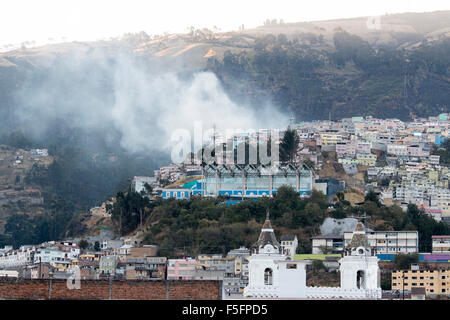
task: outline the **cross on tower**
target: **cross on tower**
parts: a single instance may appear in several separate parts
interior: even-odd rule
[[[362,217],[360,212],[358,212],[358,216],[356,216],[352,214],[350,217],[351,218],[357,219],[359,222],[363,222],[364,226],[367,224],[365,223],[368,218],[366,214],[366,213],[365,211]],[[364,221],[364,222],[362,221],[363,219]]]

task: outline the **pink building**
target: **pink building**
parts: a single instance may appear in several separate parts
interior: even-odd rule
[[[371,153],[372,143],[370,142],[358,140],[356,144],[356,153]]]
[[[347,156],[354,157],[356,153],[355,147],[355,143],[352,141],[346,141],[344,142],[337,142],[336,145],[336,151],[338,158],[340,158],[344,156]]]
[[[413,156],[420,157],[427,156],[429,155],[429,151],[424,150],[421,146],[417,145],[411,145],[407,147],[407,151],[409,156]]]
[[[167,276],[167,280],[192,280],[195,276],[196,265],[197,263],[196,259],[190,258],[185,258],[181,259],[168,259]]]

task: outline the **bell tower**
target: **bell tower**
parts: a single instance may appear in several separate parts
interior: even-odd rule
[[[362,289],[371,290],[380,289],[380,273],[378,265],[379,260],[374,252],[371,248],[368,242],[365,226],[359,221],[355,228],[350,244],[345,249],[343,258],[339,260],[340,265],[341,281],[341,288],[346,289]]]
[[[296,261],[282,252],[282,248],[276,237],[270,221],[270,215],[267,209],[266,218],[261,230],[258,240],[251,248],[251,255],[247,258],[249,262],[248,268],[249,270],[249,282],[247,286],[244,290],[244,297],[283,298],[299,298],[306,297],[306,261]]]
[[[266,219],[262,227],[260,235],[257,242],[251,247],[251,254],[281,254],[281,246],[276,237],[272,226],[270,220],[270,214],[268,208],[266,214]]]

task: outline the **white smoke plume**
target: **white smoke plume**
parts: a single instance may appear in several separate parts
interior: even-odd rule
[[[171,147],[170,139],[172,132],[178,128],[192,130],[195,122],[201,121],[207,130],[213,126],[219,129],[239,128],[244,129],[281,128],[287,125],[288,117],[269,104],[262,106],[239,105],[228,97],[216,76],[210,72],[199,72],[187,78],[173,72],[154,71],[155,66],[147,68],[145,64],[139,63],[129,56],[119,55],[112,60],[102,56],[84,60],[78,57],[65,58],[57,62],[40,76],[36,76],[26,84],[19,94],[20,106],[16,113],[34,134],[39,135],[56,119],[62,119],[67,126],[99,130],[112,127],[118,130],[121,135],[120,142],[122,147],[131,152],[169,151]]]

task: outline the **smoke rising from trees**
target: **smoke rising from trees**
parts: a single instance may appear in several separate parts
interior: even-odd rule
[[[22,127],[36,137],[43,137],[54,124],[62,125],[69,129],[78,128],[103,134],[103,139],[113,141],[115,137],[113,132],[118,133],[121,146],[130,152],[170,151],[170,133],[179,128],[192,130],[195,121],[201,121],[206,130],[214,126],[219,129],[240,128],[240,129],[279,128],[284,127],[288,121],[288,117],[269,104],[262,106],[241,105],[234,102],[227,95],[215,75],[210,72],[199,72],[188,75],[165,70],[151,63],[127,54],[119,54],[112,57],[95,52],[86,57],[70,56],[58,58],[47,68],[35,69],[29,73],[27,80],[16,96],[18,103],[15,113]]]

